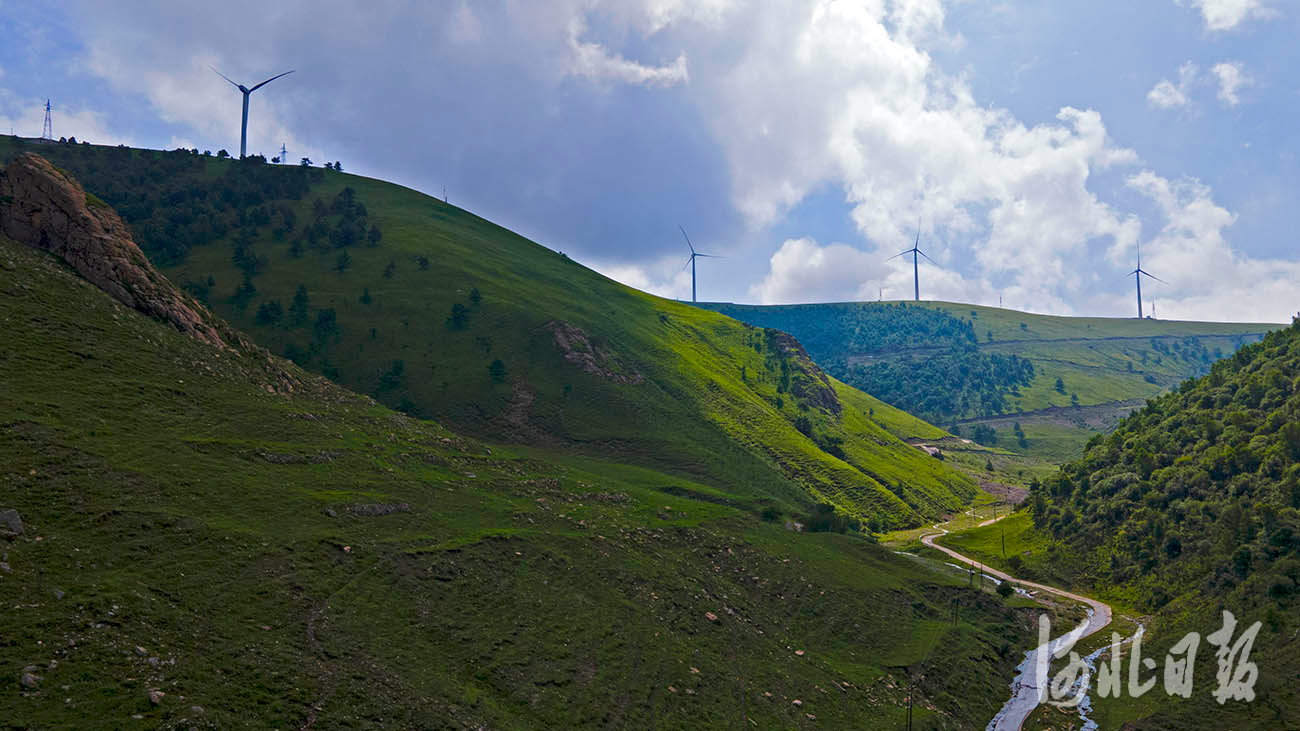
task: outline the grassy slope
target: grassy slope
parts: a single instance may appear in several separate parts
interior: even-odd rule
[[[139,713],[144,727],[372,727],[742,727],[742,713],[764,728],[813,725],[895,728],[902,723],[904,667],[919,670],[921,722],[951,728],[978,726],[1001,701],[1014,659],[1017,617],[992,596],[966,590],[961,580],[847,535],[793,533],[753,517],[743,496],[655,471],[539,449],[490,448],[427,422],[413,420],[303,373],[293,396],[271,394],[265,359],[214,350],[121,307],[49,257],[0,239],[0,450],[0,508],[16,507],[27,524],[24,536],[1,544],[0,664],[11,679],[0,693],[0,718],[18,727],[125,726]],[[406,504],[410,511],[366,518],[353,506]],[[30,664],[41,678],[37,691],[22,691],[14,680]],[[965,607],[955,628],[946,619],[952,598]],[[146,697],[150,688],[167,692],[157,708]]]
[[[254,239],[253,249],[269,263],[253,281],[257,291],[243,310],[230,301],[242,279],[225,240],[193,249],[184,263],[163,270],[177,282],[216,281],[208,299],[214,310],[276,353],[311,350],[312,326],[259,325],[254,316],[260,304],[274,300],[287,309],[300,283],[308,289],[312,309],[334,308],[341,334],[326,339],[304,363],[353,389],[476,436],[557,447],[644,465],[775,502],[785,510],[802,510],[814,499],[832,502],[844,511],[892,525],[915,524],[961,505],[974,494],[971,480],[903,444],[891,432],[922,435],[935,431],[886,408],[875,421],[863,416],[876,402],[838,384],[834,388],[848,408],[838,416],[781,392],[781,363],[764,333],[722,316],[633,290],[478,217],[412,190],[358,176],[331,173],[294,207],[303,226],[312,220],[311,201],[329,201],[350,185],[384,233],[381,247],[351,246],[351,268],[336,270],[337,250],[309,250],[300,258],[291,257],[288,242],[274,240],[267,226]],[[624,375],[641,374],[645,383],[629,385],[586,372],[564,359],[548,326],[558,321],[580,328],[603,355],[601,366]],[[39,150],[77,175],[92,193],[96,176],[105,174],[96,147],[58,145]],[[817,435],[843,439],[844,460],[827,453],[792,426],[799,416],[809,417]],[[209,185],[234,162],[200,158],[195,185]],[[454,303],[469,307],[468,327],[452,330],[446,320]],[[400,359],[404,373],[395,386],[383,384],[383,375]],[[490,377],[488,365],[499,358],[507,372],[501,383]],[[155,153],[135,151],[134,165]],[[0,138],[0,158],[14,149]],[[427,270],[416,266],[420,256],[429,258]]]
[[[1009,399],[1011,407],[1004,419],[978,419],[975,423],[991,423],[1004,438],[997,446],[1018,449],[1009,433],[1013,421],[1020,421],[1030,444],[1025,453],[1059,462],[1076,456],[1095,431],[1108,429],[1136,405],[1207,369],[1208,362],[1180,357],[1173,344],[1193,336],[1209,351],[1227,354],[1281,325],[1260,323],[1223,323],[1107,318],[1084,318],[1037,315],[999,308],[943,302],[924,302],[920,304],[972,322],[981,351],[1026,357],[1035,365],[1035,377],[1030,386],[1020,389],[1020,397]],[[769,321],[772,313],[810,328],[819,308],[829,315],[842,313],[845,304],[770,307],[726,305],[725,312],[746,321],[746,312],[753,312],[752,321],[761,324]],[[1077,414],[1072,411],[1071,395],[1077,395],[1081,406],[1100,406],[1094,414]],[[907,354],[924,355],[924,348],[873,354],[878,358],[900,357]],[[796,337],[809,336],[800,327],[788,327]],[[1173,351],[1166,354],[1155,349],[1152,339]],[[1064,394],[1054,388],[1058,376],[1065,384]],[[1067,412],[1033,413],[1056,407]],[[834,355],[852,357],[852,352]]]

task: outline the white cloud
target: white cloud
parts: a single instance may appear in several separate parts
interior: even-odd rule
[[[582,262],[600,273],[625,285],[666,298],[689,300],[691,295],[691,274],[688,267],[683,269],[683,257],[666,257],[654,262],[640,265],[596,260]],[[704,301],[717,300],[717,296],[710,296],[709,292],[717,292],[716,283],[721,276],[710,272],[708,262],[698,262],[697,285],[699,298]]]
[[[923,44],[952,44],[943,27],[942,3],[932,0],[896,0],[892,2],[765,6],[739,24],[750,29],[747,46],[731,64],[718,66],[701,59],[693,71],[692,87],[728,157],[736,204],[756,230],[772,223],[812,192],[828,185],[842,186],[857,226],[884,257],[903,247],[919,214],[928,229],[972,252],[982,272],[1011,279],[1005,286],[1023,289],[1026,299],[1046,303],[1061,301],[1060,289],[1075,286],[1066,273],[1084,265],[1093,241],[1135,236],[1135,224],[1100,200],[1087,186],[1093,172],[1136,161],[1133,151],[1113,145],[1097,112],[1064,107],[1053,121],[1029,126],[1007,111],[977,102],[967,81],[939,70]],[[778,277],[761,290],[789,295],[791,285]]]
[[[812,238],[787,239],[771,257],[769,271],[764,279],[750,288],[750,295],[762,304],[777,304],[811,302],[828,302],[876,299],[891,270],[883,264],[881,258],[842,243],[833,243],[822,247]]]
[[[1199,9],[1207,30],[1216,32],[1230,30],[1250,18],[1262,18],[1270,16],[1274,13],[1259,0],[1178,0],[1180,5]]]
[[[1161,213],[1163,225],[1158,234],[1143,247],[1143,268],[1167,282],[1144,290],[1145,301],[1160,300],[1159,313],[1163,319],[1286,322],[1300,307],[1300,294],[1294,285],[1300,278],[1300,261],[1253,259],[1231,247],[1224,233],[1237,219],[1236,215],[1216,203],[1209,187],[1194,178],[1172,181],[1147,170],[1128,177],[1126,185],[1150,199]]]
[[[1148,103],[1157,108],[1166,109],[1186,106],[1189,101],[1189,92],[1191,88],[1198,80],[1199,70],[1193,62],[1187,61],[1179,68],[1179,80],[1177,85],[1166,79],[1159,81],[1147,94]]]
[[[648,66],[629,60],[618,54],[612,54],[600,43],[581,40],[586,30],[585,25],[576,18],[571,27],[569,42],[573,57],[570,73],[596,81],[605,80],[652,87],[668,87],[688,81],[687,58],[683,50],[674,61],[658,66]]]
[[[1241,102],[1237,92],[1242,88],[1253,84],[1253,80],[1245,74],[1243,65],[1238,62],[1222,62],[1215,65],[1212,70],[1219,83],[1218,97],[1220,101],[1229,106],[1236,106]]]

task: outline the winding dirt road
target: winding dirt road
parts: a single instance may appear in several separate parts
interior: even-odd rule
[[[935,539],[949,532],[941,524],[932,526],[938,532],[925,534],[921,539],[925,545],[940,551],[959,562],[980,569],[985,573],[1004,581],[1009,581],[1023,588],[1034,589],[1088,605],[1090,610],[1086,625],[1078,639],[1091,635],[1109,625],[1113,614],[1110,606],[1097,600],[1043,584],[1022,580],[998,570],[990,568],[977,561],[944,546],[935,543]],[[1034,684],[1032,672],[1038,652],[1043,651],[1045,647],[1040,646],[1031,651],[1020,667],[1020,673],[1012,684],[1013,696],[989,724],[987,731],[1019,731],[1024,721],[1039,704],[1039,690]],[[1008,516],[1004,515],[981,523],[977,527],[987,526]],[[1050,645],[1055,645],[1061,638],[1053,638]]]

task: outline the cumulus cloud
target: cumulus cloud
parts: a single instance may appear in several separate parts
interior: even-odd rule
[[[1199,70],[1193,62],[1187,61],[1179,68],[1179,80],[1176,85],[1168,79],[1163,79],[1154,86],[1147,94],[1148,103],[1154,107],[1164,109],[1182,107],[1188,104],[1190,88],[1197,82]]]
[[[833,243],[822,247],[812,238],[787,239],[771,257],[769,271],[764,279],[750,288],[750,295],[763,304],[848,301],[876,298],[890,271],[879,257],[842,243]]]
[[[1300,280],[1300,262],[1250,258],[1230,245],[1224,232],[1237,221],[1236,215],[1214,201],[1211,188],[1197,179],[1169,180],[1147,169],[1127,178],[1126,185],[1151,200],[1161,215],[1163,226],[1144,248],[1144,268],[1169,283],[1152,289],[1147,300],[1159,298],[1161,318],[1168,319],[1287,322],[1300,306],[1294,283]]]
[[[570,73],[593,80],[605,80],[638,85],[657,87],[667,87],[688,81],[687,58],[683,50],[674,61],[658,66],[648,66],[629,60],[618,54],[612,54],[600,43],[581,40],[585,28],[580,21],[575,20],[570,35],[569,43],[574,55]]]
[[[883,254],[902,249],[917,218],[974,257],[984,273],[1004,277],[1038,301],[1059,301],[1058,287],[1072,287],[1064,273],[1081,266],[1092,242],[1135,235],[1135,224],[1103,202],[1087,187],[1093,172],[1136,161],[1135,153],[1111,143],[1099,113],[1066,107],[1050,122],[1027,126],[1008,111],[978,102],[967,82],[938,68],[926,48],[953,42],[943,27],[943,3],[929,0],[898,0],[890,3],[847,3],[767,6],[744,21],[752,39],[734,64],[721,68],[698,63],[692,84],[729,159],[735,203],[756,230],[776,220],[812,192],[829,184],[842,187],[858,230]],[[777,290],[790,297],[795,278]]]
[[[1229,106],[1236,106],[1241,102],[1237,92],[1242,88],[1252,84],[1253,80],[1245,74],[1243,64],[1236,62],[1222,62],[1217,64],[1211,69],[1218,81],[1219,87],[1217,96],[1220,101]]]
[[[1195,8],[1200,11],[1207,30],[1216,32],[1231,30],[1249,18],[1269,17],[1273,12],[1260,0],[1178,0],[1180,5]]]

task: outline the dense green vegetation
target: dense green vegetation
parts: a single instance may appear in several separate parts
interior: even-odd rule
[[[1002,701],[1023,619],[993,594],[970,590],[963,579],[874,545],[862,536],[795,532],[765,517],[766,500],[673,475],[550,449],[491,446],[389,410],[264,353],[219,351],[117,304],[49,256],[0,239],[0,511],[17,510],[24,532],[0,543],[0,663],[10,673],[0,697],[0,718],[13,727],[456,727],[900,727],[909,674],[917,685],[916,717],[926,726],[959,729],[980,725]]]
[[[897,438],[933,435],[936,430],[826,376],[792,338],[622,286],[568,259],[442,201],[391,184],[327,170],[220,159],[183,151],[161,152],[65,144],[30,146],[79,178],[89,193],[127,211],[126,220],[167,275],[277,354],[412,416],[434,418],[475,437],[555,447],[636,464],[736,491],[788,515],[807,515],[817,503],[827,503],[868,527],[917,525],[971,499],[974,481]],[[24,145],[0,138],[0,160]]]
[[[1147,656],[1160,656],[1189,631],[1205,636],[1222,627],[1221,610],[1231,611],[1239,621],[1238,634],[1257,620],[1263,624],[1250,656],[1259,668],[1255,702],[1216,704],[1210,694],[1217,684],[1214,649],[1203,645],[1196,664],[1197,692],[1191,699],[1172,698],[1161,692],[1138,699],[1093,699],[1103,728],[1136,721],[1135,728],[1182,728],[1218,725],[1229,728],[1293,728],[1300,722],[1300,698],[1296,694],[1296,627],[1300,610],[1300,325],[1294,324],[1214,364],[1208,376],[1190,380],[1125,419],[1111,434],[1094,436],[1083,456],[1033,487],[1026,511],[998,524],[944,538],[945,544],[1017,574],[1070,584],[1147,618]]]
[[[756,325],[786,330],[804,342],[813,358],[837,378],[963,436],[1058,462],[1076,456],[1093,433],[1108,431],[1129,411],[1187,378],[1206,373],[1213,362],[1278,326],[1255,324],[1167,322],[1155,320],[1052,317],[979,306],[930,302],[922,303],[846,303],[784,306],[700,305]],[[1023,436],[1005,433],[1019,423]]]

